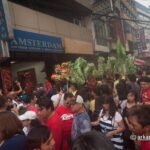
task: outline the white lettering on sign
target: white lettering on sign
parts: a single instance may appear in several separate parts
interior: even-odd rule
[[[72,120],[73,118],[73,114],[63,114],[61,117],[62,120],[64,121],[68,120]]]
[[[62,48],[62,45],[57,43],[53,43],[44,41],[34,40],[30,39],[26,39],[18,38],[18,42],[17,40],[12,40],[11,43],[12,45],[19,46],[25,46],[32,47],[30,46],[37,47],[35,46],[42,48],[51,48],[55,49],[60,48],[58,49]]]

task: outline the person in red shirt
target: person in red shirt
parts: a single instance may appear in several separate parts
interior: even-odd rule
[[[142,102],[146,104],[150,104],[150,78],[148,77],[143,77],[140,79],[141,93]]]
[[[45,90],[47,96],[49,96],[49,95],[52,90],[52,85],[50,81],[49,82],[48,78],[45,78],[44,86],[44,90]]]
[[[44,124],[51,130],[53,137],[55,141],[55,150],[61,150],[62,148],[62,140],[63,136],[62,131],[62,122],[59,116],[54,110],[53,102],[47,98],[43,99],[39,102],[39,111],[38,115],[41,120],[42,120],[43,124]]]
[[[131,129],[134,135],[134,139],[132,140],[138,140],[139,143],[140,141],[141,149],[142,150],[150,150],[150,114],[149,116],[150,112],[150,105],[136,105],[138,106],[133,106],[133,107],[129,109],[128,114],[128,120],[132,127]]]
[[[56,112],[59,116],[62,121],[63,125],[62,127],[63,131],[63,145],[62,150],[70,150],[69,142],[71,141],[71,133],[73,118],[73,112],[72,112],[70,103],[74,98],[73,94],[69,93],[65,93],[64,98],[64,105],[60,106],[56,109]]]

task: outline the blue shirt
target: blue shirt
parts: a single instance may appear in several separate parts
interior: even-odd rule
[[[12,138],[5,140],[4,144],[2,144],[2,147],[1,145],[0,150],[27,150],[27,140],[25,136],[26,135],[18,134],[16,136],[15,134]]]
[[[76,114],[74,117],[72,128],[72,140],[74,140],[78,138],[81,134],[91,131],[91,124],[90,119],[87,113],[88,112],[81,112],[83,113]]]

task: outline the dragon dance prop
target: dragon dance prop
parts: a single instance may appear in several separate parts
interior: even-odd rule
[[[88,61],[81,57],[78,58],[74,61],[76,62],[64,62],[61,64],[59,64],[55,65],[55,72],[51,77],[52,80],[64,80],[64,79],[73,83],[75,83],[79,85],[83,85],[87,80],[90,75],[96,79],[98,78],[102,78],[106,75],[114,76],[115,73],[118,73],[124,76],[127,74],[132,74],[136,73],[136,67],[134,64],[134,59],[126,54],[125,50],[121,43],[118,42],[116,46],[116,50],[117,56],[115,57],[108,57],[106,60],[105,58],[100,56],[100,57],[97,58],[97,65],[96,65],[92,62],[88,62]]]

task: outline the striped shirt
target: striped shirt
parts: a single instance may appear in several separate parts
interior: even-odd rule
[[[109,132],[110,131],[116,130],[118,127],[118,121],[119,123],[122,119],[121,115],[117,112],[116,112],[114,117],[111,116],[107,117],[104,115],[103,116],[103,111],[102,109],[99,116],[100,118],[100,122],[101,132],[105,134]],[[123,144],[122,133],[121,133],[114,135],[111,139],[111,140],[113,143],[116,150],[123,150]]]

